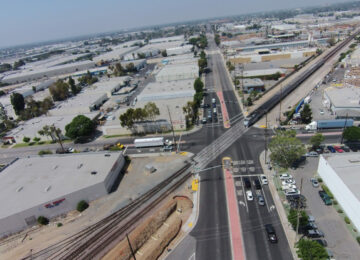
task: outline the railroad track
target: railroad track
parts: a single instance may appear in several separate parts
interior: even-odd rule
[[[22,259],[88,259],[93,258],[114,240],[114,234],[117,236],[122,235],[148,212],[178,187],[182,184],[191,176],[191,171],[184,174],[189,168],[191,164],[187,163],[185,166],[165,180],[126,206],[101,220],[84,229],[78,233],[44,249],[28,256]],[[156,195],[159,196],[132,218],[126,222],[125,219],[133,214],[138,209]],[[166,188],[170,183],[171,187]]]

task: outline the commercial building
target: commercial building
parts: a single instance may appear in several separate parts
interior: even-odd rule
[[[190,53],[193,47],[192,45],[183,45],[183,46],[168,48],[166,50],[167,55],[170,56],[175,55],[179,55],[183,54]]]
[[[177,65],[165,65],[158,73],[155,77],[157,82],[158,81],[170,81],[177,80],[194,79],[198,77],[199,75],[199,70],[197,64],[179,64]]]
[[[78,62],[62,65],[55,66],[47,68],[30,71],[25,71],[18,73],[11,74],[4,77],[0,82],[12,84],[17,83],[42,79],[65,74],[69,74],[78,71],[86,70],[95,67],[95,62],[91,61],[81,61]]]
[[[338,87],[332,86],[334,87],[329,87],[324,90],[324,105],[333,112],[336,116],[336,118],[347,118],[345,117],[356,119],[360,119],[360,88],[352,86],[344,87]]]
[[[360,180],[359,176],[360,170],[360,155],[356,153],[346,153],[348,154],[325,155],[320,156],[318,168],[318,173],[332,193],[337,201],[358,231],[360,228],[360,192],[359,188],[360,184]]]
[[[122,153],[108,153],[100,152],[98,153],[86,153],[42,156],[19,159],[14,162],[1,171],[0,176],[0,206],[2,210],[0,212],[0,237],[19,231],[37,224],[37,217],[42,216],[50,219],[75,209],[79,201],[84,200],[88,202],[92,201],[108,194],[112,189],[124,165],[124,159]]]

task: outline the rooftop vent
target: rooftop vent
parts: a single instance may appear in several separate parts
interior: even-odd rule
[[[17,188],[16,191],[16,192],[20,192],[23,188],[23,186],[21,186]]]
[[[360,160],[349,160],[350,163],[360,163]]]
[[[77,169],[80,169],[83,165],[81,162],[77,167]]]
[[[46,187],[44,191],[47,192],[51,189],[51,185],[47,186],[49,187]]]
[[[91,175],[96,175],[97,173],[97,171],[93,171],[92,170]]]
[[[54,170],[58,168],[58,165],[55,165],[53,168]]]

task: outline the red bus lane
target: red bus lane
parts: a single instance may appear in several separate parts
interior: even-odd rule
[[[240,221],[240,217],[238,207],[238,203],[235,189],[234,180],[230,171],[224,167],[225,160],[231,163],[231,159],[229,157],[225,157],[223,160],[223,170],[225,178],[225,185],[227,204],[229,224],[229,228],[232,247],[232,254],[234,260],[245,260],[245,254],[243,244],[242,233]]]
[[[222,115],[223,117],[223,122],[224,128],[230,128],[230,122],[228,113],[224,99],[223,92],[218,90],[217,95],[220,102]]]

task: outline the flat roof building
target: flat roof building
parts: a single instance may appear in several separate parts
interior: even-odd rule
[[[325,106],[333,111],[337,118],[345,118],[347,117],[356,119],[360,119],[360,88],[352,86],[353,87],[329,87],[324,90],[324,97],[325,101],[324,102]]]
[[[98,153],[87,153],[56,155],[41,156],[18,159],[0,172],[0,206],[2,210],[0,212],[0,237],[19,231],[37,224],[37,217],[42,216],[49,218],[49,219],[76,209],[77,203],[82,200],[89,202],[104,196],[110,192],[124,165],[124,159],[122,153],[108,153],[100,152]]]
[[[358,231],[360,228],[360,188],[359,190],[360,182],[360,155],[356,153],[349,153],[347,154],[325,155],[320,156],[318,168],[318,173],[330,190],[344,211]]]
[[[261,79],[257,78],[244,78],[246,79],[242,79],[241,81],[243,85],[243,91],[247,93],[249,93],[253,91],[263,91],[265,90],[265,86],[263,81]]]
[[[165,65],[158,73],[155,77],[157,82],[158,81],[168,81],[179,80],[192,79],[196,79],[199,75],[199,70],[197,64],[179,64],[177,65]]]

